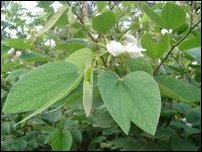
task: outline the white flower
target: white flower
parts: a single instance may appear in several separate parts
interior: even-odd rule
[[[21,54],[21,52],[19,51],[16,52],[16,57],[19,57]]]
[[[144,55],[140,52],[144,51],[144,49],[139,47],[137,44],[129,43],[125,46],[125,50],[132,58],[143,57]]]
[[[125,52],[125,50],[124,46],[120,43],[115,41],[111,41],[110,43],[106,45],[108,52],[110,52],[113,56],[117,56]]]
[[[138,44],[136,39],[131,35],[126,35],[125,37],[126,41],[126,45],[124,46],[120,43],[115,41],[111,41],[110,43],[106,45],[108,52],[110,52],[113,56],[117,56],[123,53],[127,53],[133,58],[142,57],[144,56],[141,52],[145,50],[146,49],[141,48]]]
[[[166,33],[170,33],[168,34],[172,33],[173,30],[172,29],[166,30],[168,29],[162,29],[161,32],[162,36],[163,35]]]

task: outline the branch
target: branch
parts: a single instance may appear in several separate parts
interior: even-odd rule
[[[84,27],[85,25],[83,18],[78,15],[80,14],[77,14],[76,12],[74,13],[82,25],[83,23]],[[92,41],[97,42],[89,31],[88,32],[87,30],[88,34],[92,40]],[[70,7],[71,5],[71,4],[68,0],[67,2]]]
[[[156,75],[160,67],[167,59],[174,49],[183,41],[184,41],[184,40],[192,31],[201,21],[200,19],[193,27],[191,27],[187,33],[174,45],[172,46],[170,50],[162,61],[154,71],[154,73],[152,74]]]

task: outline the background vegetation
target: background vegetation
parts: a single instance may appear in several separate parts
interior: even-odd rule
[[[83,48],[89,48],[97,58],[93,66],[94,71],[93,100],[93,105],[91,110],[91,114],[87,117],[82,103],[83,91],[83,83],[81,82],[76,89],[64,98],[39,114],[16,126],[14,125],[30,113],[28,112],[8,114],[1,112],[1,150],[7,151],[28,150],[35,150],[39,151],[52,150],[123,150],[180,150],[201,151],[201,110],[200,106],[201,68],[201,2],[197,1],[158,2],[106,1],[99,2],[91,1],[76,1],[58,2],[64,9],[54,10],[54,1],[37,1],[37,9],[41,8],[41,12],[35,12],[31,9],[24,8],[21,3],[13,1],[1,1],[1,110],[12,87],[21,77],[32,69],[49,62],[66,60],[73,52]],[[155,136],[144,132],[133,123],[127,136],[111,116],[103,103],[98,86],[97,76],[101,73],[102,69],[109,69],[116,72],[120,76],[133,71],[144,71],[153,76],[159,86],[161,94],[161,112]],[[144,52],[144,57],[133,59],[126,55],[121,57],[112,57],[106,50],[106,46],[112,39],[123,43],[125,34],[132,34],[146,51]],[[117,108],[117,112],[123,110]],[[164,35],[163,29],[167,31]]]

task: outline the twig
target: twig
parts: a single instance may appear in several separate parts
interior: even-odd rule
[[[201,21],[200,19],[194,26],[189,29],[189,30],[177,43],[171,47],[170,51],[168,52],[166,56],[154,71],[153,74],[156,75],[158,71],[162,64],[166,61],[168,57],[177,46],[189,35],[192,31]]]

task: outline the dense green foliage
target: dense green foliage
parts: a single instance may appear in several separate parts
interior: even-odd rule
[[[24,8],[21,3],[13,1],[1,1],[1,134],[1,151],[22,151],[26,150],[39,151],[64,151],[73,150],[77,151],[92,150],[119,150],[123,151],[130,150],[166,150],[179,151],[184,150],[201,151],[201,23],[201,2],[194,1],[190,2],[181,1],[175,2],[165,2],[99,1],[37,1],[37,6],[30,9]],[[35,8],[42,9],[39,13],[33,12]],[[57,10],[53,7],[57,4],[61,4]]]

